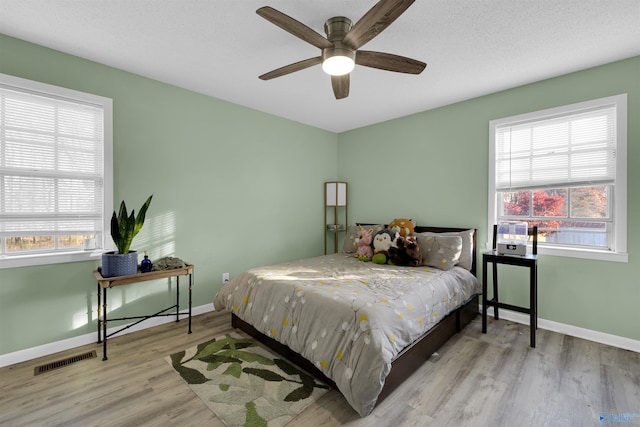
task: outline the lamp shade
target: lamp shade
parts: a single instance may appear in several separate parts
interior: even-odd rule
[[[347,206],[347,186],[345,182],[325,182],[326,188],[326,206]]]

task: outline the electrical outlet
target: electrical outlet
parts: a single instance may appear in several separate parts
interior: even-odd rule
[[[222,276],[222,283],[224,284],[228,282],[229,282],[230,279],[229,274],[230,273],[223,273]]]

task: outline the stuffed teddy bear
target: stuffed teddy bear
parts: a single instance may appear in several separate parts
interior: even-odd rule
[[[364,229],[361,225],[355,240],[357,248],[355,255],[360,260],[365,262],[370,261],[373,255],[373,251],[371,246],[372,242],[372,237],[373,229]]]
[[[418,243],[416,238],[412,236],[407,237],[399,236],[396,240],[394,245],[389,248],[389,256],[390,260],[394,265],[403,266],[418,266],[422,265],[422,255],[419,249]]]
[[[411,236],[414,234],[414,230],[416,226],[416,221],[412,219],[398,218],[390,222],[387,228],[393,231],[397,232],[403,237]]]
[[[372,262],[379,264],[386,264],[389,258],[389,249],[394,243],[399,234],[388,229],[384,229],[379,231],[374,235],[373,240],[373,250],[374,254],[372,258]]]

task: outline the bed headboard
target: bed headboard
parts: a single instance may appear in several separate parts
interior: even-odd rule
[[[452,232],[460,232],[469,230],[473,229],[472,248],[472,263],[470,272],[476,276],[477,276],[477,270],[476,272],[477,262],[476,260],[477,256],[476,250],[477,246],[476,242],[477,229],[473,228],[446,227],[419,226],[414,227],[414,231],[418,233],[423,232],[443,233]],[[368,226],[377,225],[372,223],[356,223],[356,225]]]

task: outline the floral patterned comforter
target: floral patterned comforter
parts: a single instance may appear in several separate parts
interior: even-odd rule
[[[354,409],[363,417],[372,411],[396,355],[451,312],[480,292],[480,282],[469,271],[456,267],[448,271],[427,267],[401,267],[362,262],[348,254],[334,254],[252,269],[239,275],[225,285],[216,296],[214,302],[215,309],[231,311],[263,333],[286,345],[312,362],[335,382],[341,392]]]

